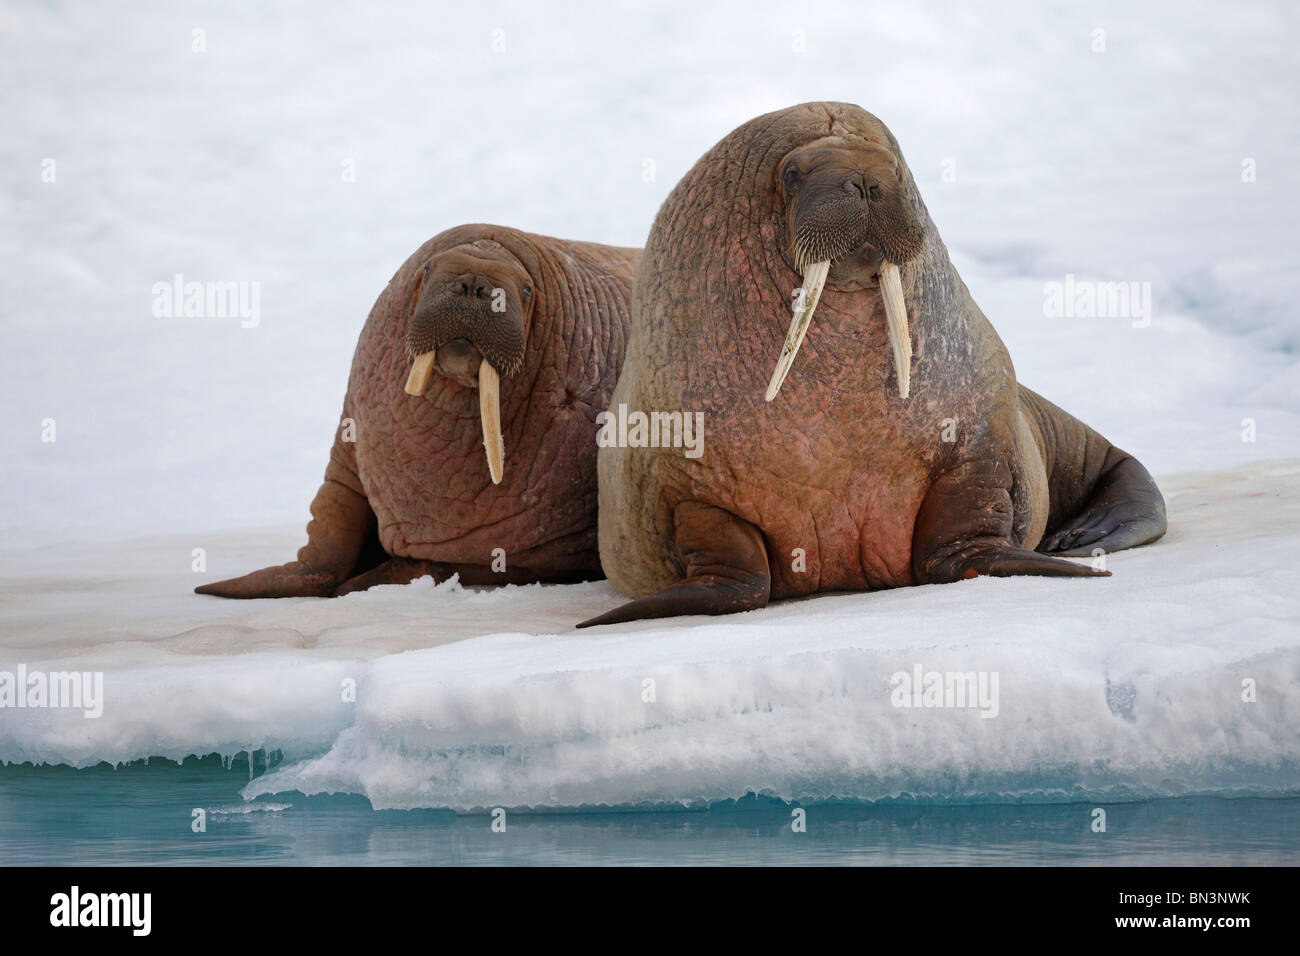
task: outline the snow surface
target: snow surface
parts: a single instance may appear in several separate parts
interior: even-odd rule
[[[0,8],[0,435],[0,667],[103,669],[104,717],[54,710],[0,710],[0,759],[71,763],[278,748],[286,760],[247,792],[360,791],[378,807],[690,802],[761,792],[792,798],[1042,799],[1300,789],[1300,599],[1293,581],[1300,538],[1300,285],[1295,268],[1300,162],[1293,49],[1300,9],[1200,4],[1003,5],[991,11],[895,3],[608,6],[604,4],[366,5],[365,10],[149,3],[66,11],[18,2]],[[473,591],[426,581],[327,601],[224,602],[190,594],[194,584],[292,558],[334,433],[355,336],[386,279],[422,240],[459,221],[498,221],[554,235],[640,245],[661,199],[697,157],[730,129],[758,113],[814,98],[860,102],[892,127],[964,279],[1011,349],[1020,379],[1144,459],[1170,498],[1171,534],[1156,546],[1110,556],[1111,579],[1075,582],[1017,579],[818,598],[721,620],[688,619],[573,633],[571,623],[619,603],[608,584]],[[892,708],[888,677],[919,663],[926,669],[998,671],[1000,714]],[[179,272],[191,280],[260,282],[262,320],[154,318],[152,285]],[[1044,317],[1044,282],[1150,281],[1153,321]],[[1241,702],[1242,679],[1257,680],[1257,702]],[[191,572],[191,549],[202,547],[208,572]],[[340,700],[347,679],[357,681],[357,704]]]

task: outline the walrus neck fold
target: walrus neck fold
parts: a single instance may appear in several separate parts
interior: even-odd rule
[[[803,285],[795,299],[793,316],[777,363],[765,394],[765,400],[770,402],[775,398],[787,377],[805,337],[832,264],[830,260],[812,262],[803,271]],[[908,317],[898,264],[888,261],[881,263],[878,278],[886,319],[886,328],[894,362],[900,397],[906,399],[910,394],[911,343]]]
[[[500,374],[485,357],[478,369],[478,388],[480,415],[484,446],[492,484],[500,484],[504,473],[504,443],[501,425],[500,396]],[[436,361],[436,349],[415,357],[405,388],[406,394],[418,397],[423,396],[430,386]]]

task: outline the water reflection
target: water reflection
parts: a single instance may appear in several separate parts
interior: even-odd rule
[[[493,832],[489,815],[460,816],[446,811],[373,811],[363,797],[282,795],[247,807],[237,794],[249,778],[246,759],[227,766],[213,757],[176,764],[157,760],[116,769],[106,765],[82,770],[24,765],[0,768],[0,855],[7,864],[280,864],[493,865],[637,864],[1220,865],[1295,864],[1300,861],[1300,798],[1186,798],[1105,804],[1107,832],[1092,832],[1092,804],[922,806],[911,803],[806,806],[806,833],[792,831],[792,807],[777,800],[752,797],[704,809],[648,812],[508,813],[505,833]],[[195,808],[206,811],[206,832],[191,831]]]

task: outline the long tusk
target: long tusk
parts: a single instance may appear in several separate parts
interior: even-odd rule
[[[765,397],[770,403],[777,394],[790,370],[811,322],[811,319],[827,277],[830,265],[829,259],[809,265],[804,273],[802,290],[796,301],[793,315],[781,354],[768,386]]]
[[[500,382],[499,373],[484,358],[479,370],[479,388],[480,412],[484,445],[492,481],[496,485],[501,482],[503,471],[504,450],[500,416]]]
[[[892,348],[900,396],[907,399],[910,389],[910,368],[912,355],[908,319],[898,266],[892,262],[884,261],[879,271],[880,284],[886,319],[888,337]]]
[[[436,356],[436,350],[432,350],[416,357],[413,363],[404,389],[409,395],[416,396],[423,395],[428,389],[433,373]]]

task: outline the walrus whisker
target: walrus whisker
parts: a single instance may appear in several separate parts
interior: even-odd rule
[[[823,260],[832,261],[840,257],[847,251],[846,244],[842,242],[835,242],[816,232],[806,231],[800,233],[796,238],[794,248],[795,266],[802,273],[806,273],[810,266]]]
[[[796,300],[793,315],[782,350],[765,395],[766,401],[772,401],[780,389],[793,364],[810,324],[812,316],[825,283],[831,263],[828,259],[812,263],[804,272],[802,289]]]
[[[422,396],[427,390],[432,379],[436,358],[436,350],[431,350],[415,357],[405,387],[406,393],[413,396]]]
[[[484,445],[493,484],[500,484],[503,473],[504,452],[500,413],[500,375],[485,358],[479,368],[479,388],[480,412]]]
[[[910,368],[912,355],[907,310],[902,288],[899,266],[886,260],[879,269],[879,282],[885,311],[887,332],[892,350],[901,398],[909,398],[910,386]]]

